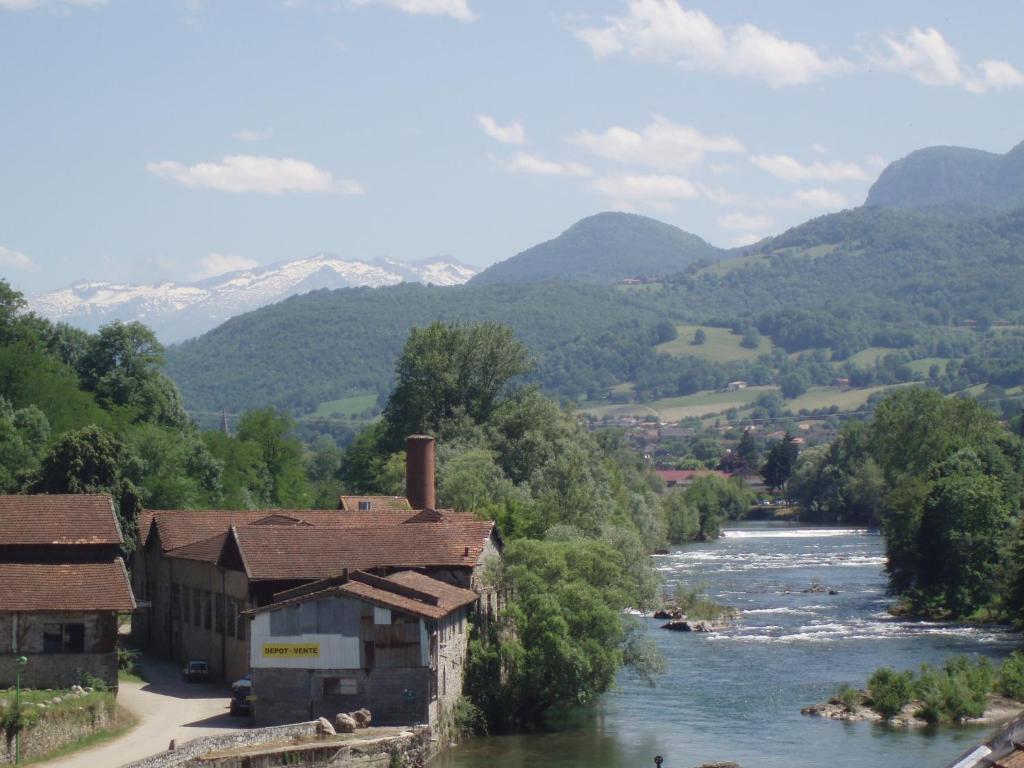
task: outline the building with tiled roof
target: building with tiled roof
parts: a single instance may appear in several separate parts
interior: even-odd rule
[[[386,726],[426,723],[444,733],[462,693],[462,668],[466,650],[470,608],[478,599],[477,593],[414,571],[402,570],[383,577],[356,570],[278,594],[271,604],[246,612],[251,618],[251,666],[254,721],[259,725],[285,723],[365,708],[372,712],[374,724]]]
[[[24,686],[40,688],[65,688],[78,683],[84,673],[97,677],[115,689],[117,685],[118,614],[131,612],[137,607],[120,550],[123,539],[110,495],[81,495],[0,496],[0,688],[14,685],[16,659],[22,655],[29,660],[21,675]]]
[[[152,651],[176,660],[205,659],[213,675],[234,680],[249,671],[250,641],[244,611],[269,605],[279,593],[358,569],[382,576],[411,568],[461,589],[475,589],[484,593],[482,610],[494,612],[496,597],[481,587],[483,562],[500,552],[501,543],[493,522],[477,520],[475,516],[434,509],[432,440],[420,438],[421,446],[409,452],[415,462],[421,456],[423,466],[411,470],[409,497],[429,505],[400,504],[390,497],[368,497],[371,509],[359,509],[358,497],[344,497],[336,510],[174,510],[145,512],[139,522],[140,545],[133,560],[133,581],[137,594],[150,605],[133,620],[133,640]]]

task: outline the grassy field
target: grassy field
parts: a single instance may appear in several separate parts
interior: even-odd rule
[[[320,404],[312,416],[318,418],[328,418],[336,414],[351,418],[362,413],[374,405],[377,397],[374,393],[373,394],[359,395],[337,400],[329,401]]]
[[[908,365],[915,373],[919,373],[927,376],[932,365],[938,365],[943,372],[947,364],[952,358],[944,358],[936,357],[934,358],[925,358],[912,361]]]
[[[606,416],[637,416],[654,415],[665,421],[677,421],[684,418],[697,417],[718,413],[734,408],[743,408],[749,406],[763,394],[777,388],[773,386],[762,386],[729,392],[705,391],[686,396],[662,399],[645,404],[631,404],[600,406],[588,409],[584,411],[599,418]]]
[[[811,387],[800,397],[786,401],[786,407],[795,413],[801,410],[815,410],[836,405],[840,411],[852,410],[864,405],[871,395],[901,385],[889,385],[857,389],[844,390],[834,387]]]
[[[855,354],[848,359],[859,367],[870,367],[887,354],[894,352],[901,351],[895,348],[879,347],[869,347]]]
[[[761,355],[770,352],[773,343],[766,337],[762,337],[758,349],[748,349],[740,345],[743,336],[733,334],[730,329],[693,325],[677,325],[678,338],[656,346],[656,351],[676,356],[689,355],[715,362],[726,362],[738,360],[754,360]],[[705,328],[706,342],[700,346],[691,343],[697,328]]]

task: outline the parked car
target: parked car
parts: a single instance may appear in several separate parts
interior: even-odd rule
[[[232,696],[230,706],[230,713],[235,716],[244,715],[251,715],[252,711],[251,693],[252,687],[251,674],[248,674],[232,683]]]
[[[209,669],[206,660],[189,660],[182,671],[182,677],[185,682],[207,682],[209,679]]]

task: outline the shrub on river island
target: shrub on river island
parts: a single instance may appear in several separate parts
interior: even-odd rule
[[[871,708],[886,719],[893,717],[901,711],[903,707],[911,701],[913,693],[913,672],[898,673],[887,667],[877,669],[868,682],[868,691]]]
[[[997,692],[1009,698],[1020,701],[1024,701],[1024,653],[1016,651],[1003,662],[998,673],[996,685]]]
[[[833,701],[842,705],[847,712],[851,713],[855,713],[862,700],[862,693],[845,682],[838,686],[833,697]]]

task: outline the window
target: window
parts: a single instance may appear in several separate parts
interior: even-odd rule
[[[182,589],[182,612],[181,617],[182,623],[186,624],[190,622],[192,614],[191,603],[191,590],[187,586]]]
[[[227,624],[224,633],[229,636],[235,636],[236,630],[236,623],[238,620],[238,603],[234,600],[228,600],[226,614]]]
[[[248,619],[245,617],[239,616],[237,621],[236,636],[239,640],[245,640],[246,638],[247,625]]]
[[[201,600],[200,589],[193,587],[192,589],[193,601],[193,624],[197,627],[201,626]]]
[[[212,593],[207,590],[203,590],[203,604],[204,628],[209,631],[212,627],[212,616],[213,610],[212,601]]]
[[[224,633],[225,618],[224,613],[224,603],[225,599],[223,595],[211,595],[211,597],[215,603],[215,631],[222,634]]]
[[[179,615],[180,609],[180,589],[178,585],[171,585],[171,613],[172,617]]]
[[[372,507],[372,502],[368,500],[360,500],[357,505],[358,511],[370,511]]]
[[[85,627],[84,623],[70,623],[66,624],[43,624],[43,654],[72,653],[85,653]]]
[[[327,677],[322,680],[322,690],[324,696],[354,695],[358,693],[357,680],[350,678]]]

